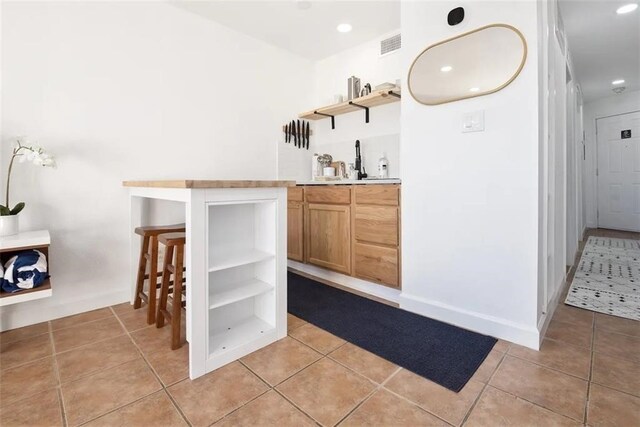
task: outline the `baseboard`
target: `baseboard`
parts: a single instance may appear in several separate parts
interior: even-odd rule
[[[52,320],[125,302],[130,301],[130,290],[127,288],[121,290],[94,295],[89,298],[72,300],[68,299],[54,304],[55,299],[39,300],[5,307],[0,315],[0,331],[8,330]],[[55,298],[55,294],[50,298]]]
[[[550,302],[547,306],[547,310],[546,314],[542,315],[538,323],[538,330],[540,331],[539,338],[540,344],[541,344],[553,316],[558,305],[560,301],[560,297],[564,288],[567,284],[566,283],[566,278],[562,286],[559,286]]]
[[[402,292],[400,296],[400,308],[431,318],[473,331],[505,340],[538,350],[540,341],[538,328],[532,328],[500,318],[463,309]]]
[[[301,263],[293,260],[288,260],[288,267],[337,284],[347,288],[385,300],[396,304],[399,302],[400,290],[390,288],[350,276],[335,272],[308,264]]]

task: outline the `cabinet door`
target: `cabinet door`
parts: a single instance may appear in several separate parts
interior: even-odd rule
[[[307,262],[342,273],[351,274],[351,247],[350,206],[316,204],[310,203],[307,208],[305,229],[306,251]]]
[[[287,244],[288,258],[302,262],[304,261],[304,254],[303,250],[304,246],[303,232],[304,228],[304,206],[302,202],[296,202],[288,201]]]

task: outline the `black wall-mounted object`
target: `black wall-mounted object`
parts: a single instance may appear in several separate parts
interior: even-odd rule
[[[460,23],[464,20],[465,14],[464,8],[462,7],[458,7],[453,9],[448,13],[447,21],[450,26],[454,26]]]
[[[622,130],[621,133],[621,139],[628,139],[632,137],[631,129],[627,129],[629,130]]]

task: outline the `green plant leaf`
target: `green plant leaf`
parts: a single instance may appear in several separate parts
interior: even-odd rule
[[[19,202],[19,203],[15,205],[13,209],[10,210],[10,215],[16,215],[20,212],[22,211],[25,206],[25,203],[23,202]]]
[[[11,215],[11,212],[9,208],[5,206],[1,205],[0,206],[0,216],[6,216]]]

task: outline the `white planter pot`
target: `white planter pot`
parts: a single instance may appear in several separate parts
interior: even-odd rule
[[[19,215],[9,215],[5,216],[0,216],[0,237],[4,236],[8,236],[18,234],[19,230]]]

